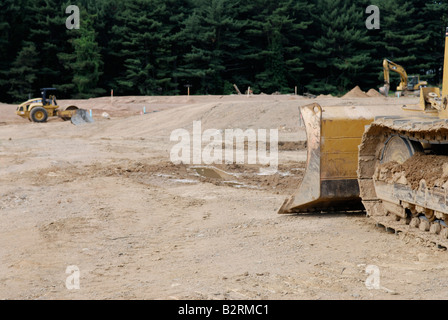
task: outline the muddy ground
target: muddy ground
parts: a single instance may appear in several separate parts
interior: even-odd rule
[[[260,95],[256,96],[128,97],[103,98],[80,101],[65,101],[93,111],[95,123],[83,126],[76,126],[56,118],[44,124],[31,123],[16,116],[12,105],[0,104],[0,299],[336,299],[448,299],[447,252],[389,232],[376,226],[362,214],[343,214],[278,215],[276,211],[286,197],[296,190],[304,173],[306,157],[305,132],[298,118],[298,106],[314,102],[324,105],[372,105],[385,103],[385,98],[339,98]],[[261,175],[257,165],[216,165],[233,179],[221,179],[201,176],[190,164],[175,165],[170,160],[170,151],[174,143],[169,139],[172,131],[181,128],[191,130],[193,121],[202,120],[203,128],[279,129],[280,142],[279,171],[273,176]],[[70,267],[79,269],[79,289],[71,280]],[[389,98],[387,103],[401,104],[403,100]],[[365,272],[376,269],[378,278]],[[110,119],[101,116],[106,111]],[[144,106],[147,114],[140,114]]]

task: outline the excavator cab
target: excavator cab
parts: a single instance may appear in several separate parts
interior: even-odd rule
[[[408,81],[408,87],[407,85],[408,90],[414,90],[414,87],[419,84],[420,81],[418,76],[409,76]]]
[[[420,79],[419,75],[413,75],[408,77],[408,82],[407,89],[410,91],[416,91],[420,90],[421,87],[425,87],[427,86],[427,82],[425,81],[420,81]]]

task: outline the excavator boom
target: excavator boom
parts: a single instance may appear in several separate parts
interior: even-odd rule
[[[408,76],[407,73],[403,67],[387,59],[384,59],[383,62],[384,79],[385,83],[390,85],[390,70],[394,71],[400,75],[400,83],[399,88],[403,88],[407,87],[408,80]]]
[[[394,71],[400,75],[400,82],[396,90],[405,94],[409,91],[411,93],[427,85],[427,81],[420,81],[419,76],[415,76],[409,77],[405,69],[400,65],[387,59],[383,59],[384,86],[379,89],[380,93],[384,94],[387,98],[389,92],[390,86],[390,71]]]

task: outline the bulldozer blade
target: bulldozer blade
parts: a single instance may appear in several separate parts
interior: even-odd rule
[[[305,125],[307,140],[307,153],[306,170],[302,182],[293,195],[286,199],[277,213],[298,213],[344,211],[359,211],[363,209],[359,194],[359,187],[357,177],[358,155],[358,149],[366,126],[370,124],[377,115],[394,116],[403,112],[400,106],[381,105],[371,106],[331,106],[323,108],[317,103],[299,107],[302,120]]]
[[[424,111],[428,108],[429,109],[433,108],[431,106],[431,100],[435,98],[440,98],[441,96],[440,89],[437,87],[421,87],[420,90],[420,97],[419,106],[421,111]]]
[[[75,113],[71,118],[71,122],[75,125],[79,125],[89,123],[93,123],[94,121],[93,119],[88,112],[84,109],[77,109]]]

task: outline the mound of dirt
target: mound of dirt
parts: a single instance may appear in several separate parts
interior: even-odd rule
[[[378,178],[389,183],[394,183],[401,180],[401,183],[409,185],[414,190],[418,190],[421,180],[425,180],[427,187],[432,188],[437,186],[446,188],[447,184],[448,173],[447,156],[433,155],[426,155],[422,153],[417,153],[402,164],[395,162],[391,162],[381,165]]]
[[[365,92],[361,90],[359,86],[357,86],[343,96],[342,98],[367,98],[369,97]]]
[[[367,93],[366,92],[367,96],[372,97],[382,97],[381,93],[380,93],[376,90],[372,88],[373,89],[370,89]]]

